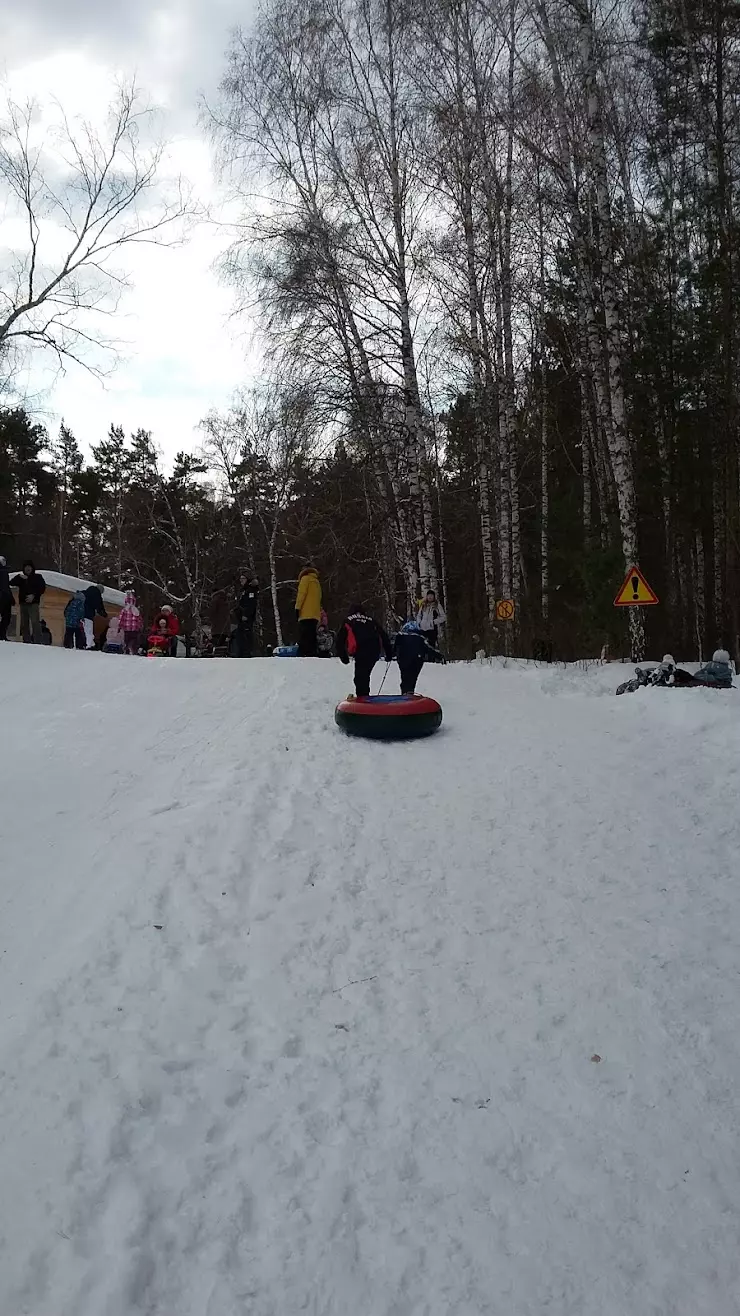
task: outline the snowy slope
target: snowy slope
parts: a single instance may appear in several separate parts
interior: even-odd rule
[[[444,731],[426,743],[385,745],[344,740],[332,725],[332,703],[348,689],[348,673],[330,661],[155,662],[0,645],[3,692],[0,786],[0,1310],[2,1316],[672,1316],[727,1316],[740,1312],[738,1098],[740,1087],[739,693],[648,691],[613,699],[622,670],[451,667],[426,671],[421,685],[445,704]]]

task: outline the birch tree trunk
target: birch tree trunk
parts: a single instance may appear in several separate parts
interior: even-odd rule
[[[592,537],[592,486],[589,429],[588,417],[584,413],[583,399],[581,399],[581,446],[582,508],[583,547],[588,551],[591,547]]]
[[[597,202],[601,289],[605,326],[606,349],[612,422],[611,452],[619,512],[623,551],[626,568],[638,561],[637,528],[637,514],[633,464],[627,424],[622,365],[622,347],[620,317],[618,308],[612,220],[607,175],[606,153],[597,82],[593,27],[591,13],[585,0],[572,0],[580,19],[580,42],[586,95],[590,161]]]
[[[278,529],[278,513],[276,510],[268,538],[268,560],[270,580],[270,590],[277,643],[280,647],[284,643],[279,604],[277,574],[275,547]]]
[[[463,161],[463,176],[461,180],[461,215],[465,244],[468,302],[468,318],[473,389],[475,444],[477,460],[477,480],[483,576],[488,624],[492,624],[495,618],[495,573],[490,502],[489,465],[483,404],[484,390],[481,346],[478,315],[479,293],[477,276],[469,154]],[[460,85],[460,101],[462,104],[462,89]]]
[[[587,276],[588,243],[576,194],[573,173],[571,137],[563,81],[546,0],[536,0],[536,9],[552,75],[562,176],[570,208],[573,233],[583,278],[586,327],[600,411],[605,424],[618,507],[622,553],[626,569],[638,562],[636,491],[622,377],[622,349],[620,319],[618,309],[611,208],[608,186],[606,152],[599,97],[592,17],[586,0],[567,0],[577,19],[582,84],[587,128],[588,162],[591,182],[595,196],[598,221],[599,298],[603,314],[608,385],[608,399],[603,396],[596,367],[603,352],[594,310],[594,288]],[[629,608],[629,619],[632,657],[635,662],[643,658],[644,628],[640,608]]]
[[[589,139],[589,161],[596,198],[601,297],[603,306],[611,420],[611,457],[617,497],[623,555],[626,569],[639,561],[637,533],[637,506],[632,453],[627,423],[622,364],[622,334],[618,305],[611,204],[608,185],[606,150],[598,87],[592,13],[586,0],[570,0],[579,18],[579,39],[584,81]],[[638,608],[629,608],[632,659],[637,662],[643,658],[645,639],[642,611]]]
[[[537,165],[536,174],[539,256],[539,279],[538,338],[540,373],[540,471],[541,492],[540,499],[540,568],[541,614],[545,628],[549,629],[549,506],[550,500],[549,477],[549,424],[548,367],[545,338],[546,291],[545,268],[545,239],[543,198],[539,165]],[[536,376],[533,363],[532,375]]]
[[[512,229],[513,207],[513,160],[515,125],[514,86],[516,51],[516,0],[510,0],[508,44],[506,162],[503,195],[503,221],[501,227],[501,302],[504,369],[502,383],[508,443],[511,550],[511,581],[512,597],[519,601],[522,576],[522,564],[515,386],[512,314]]]
[[[695,637],[698,662],[703,661],[703,650],[706,627],[705,560],[703,537],[701,531],[697,529],[695,533],[692,560],[694,580],[695,620]]]

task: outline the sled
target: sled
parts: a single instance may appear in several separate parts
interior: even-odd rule
[[[349,735],[382,740],[410,740],[428,736],[434,733],[442,723],[442,708],[434,698],[416,695],[400,695],[350,696],[339,703],[335,711],[335,722],[340,729]]]

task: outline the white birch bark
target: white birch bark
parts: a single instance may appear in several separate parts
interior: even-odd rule
[[[483,576],[488,623],[493,623],[495,616],[495,573],[490,502],[489,458],[483,410],[484,389],[478,308],[479,300],[472,201],[472,186],[470,176],[470,160],[467,155],[463,160],[460,205],[465,247],[468,303],[468,320],[473,391],[473,404],[477,466],[477,484]],[[460,105],[462,102],[462,90],[460,86]]]
[[[579,36],[586,100],[589,137],[589,160],[596,197],[602,299],[605,325],[606,350],[612,423],[611,453],[619,513],[622,547],[626,568],[638,561],[636,492],[631,448],[628,434],[622,365],[622,336],[618,304],[611,205],[609,194],[605,143],[598,88],[592,17],[586,0],[571,0],[579,19]],[[639,619],[631,617],[633,628]]]
[[[504,370],[502,382],[509,463],[509,482],[512,598],[519,599],[522,574],[522,565],[517,435],[512,313],[512,231],[513,209],[513,159],[515,124],[514,85],[516,50],[516,0],[510,0],[508,42],[506,160],[503,194],[503,219],[500,227],[501,285],[501,302]]]
[[[692,560],[694,575],[695,623],[695,638],[698,661],[703,661],[703,650],[706,622],[705,558],[703,538],[701,530],[697,529],[695,533]]]
[[[275,549],[278,527],[278,518],[276,514],[267,539],[268,545],[268,560],[270,580],[270,590],[277,643],[280,647],[284,643],[279,604],[276,559]]]

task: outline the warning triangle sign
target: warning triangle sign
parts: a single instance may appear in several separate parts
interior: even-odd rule
[[[637,566],[631,566],[614,601],[614,607],[637,606],[651,606],[659,603],[658,597]]]

